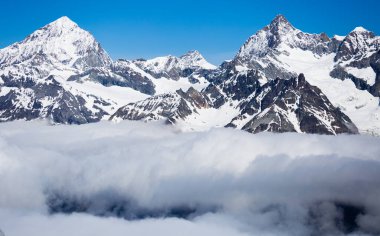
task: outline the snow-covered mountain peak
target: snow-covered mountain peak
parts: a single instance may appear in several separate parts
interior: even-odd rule
[[[180,57],[192,56],[190,57],[202,57],[202,56],[198,50],[191,50],[189,51]]]
[[[329,46],[327,45],[331,40],[325,33],[317,34],[313,34],[305,33],[296,28],[282,15],[278,15],[273,21],[248,39],[241,48],[235,59],[241,63],[246,64],[250,64],[253,60],[257,60],[259,58],[276,55],[282,52],[286,51],[290,48],[297,48],[306,51],[311,51],[318,55],[326,54],[329,50]]]
[[[265,30],[269,30],[273,33],[276,34],[287,34],[290,32],[294,31],[298,31],[284,16],[280,14],[281,15],[277,15],[268,26],[263,29]]]
[[[205,70],[212,70],[218,68],[205,60],[205,59],[198,51],[194,50],[195,51],[190,51],[183,55],[179,57],[174,56],[170,55],[151,59],[147,60],[135,60],[134,63],[143,70],[157,78],[162,77],[178,79],[181,77],[187,77],[193,73],[198,71]]]
[[[344,39],[342,43],[339,48],[339,50],[335,59],[337,61],[348,61],[354,58],[360,59],[361,58],[366,58],[370,56],[374,53],[379,50],[380,46],[380,38],[378,37],[372,32],[362,27],[357,27],[347,35]]]
[[[352,32],[362,33],[363,32],[370,32],[368,30],[363,27],[359,26],[360,27],[356,27]]]
[[[355,29],[350,32],[347,36],[347,38],[358,38],[358,37],[366,39],[370,39],[375,38],[375,34],[372,32],[362,27],[356,27]]]
[[[335,35],[334,34],[333,39],[334,39],[338,41],[343,41],[345,38],[345,36]]]
[[[70,30],[79,27],[78,25],[69,18],[66,16],[64,16],[52,22],[45,26],[52,29],[63,30]]]
[[[37,30],[30,35],[23,41],[21,43],[36,41],[49,41],[55,38],[63,38],[63,40],[69,40],[68,36],[70,36],[72,40],[77,40],[81,38],[91,38],[94,40],[90,33],[82,29],[74,22],[67,17],[64,16],[48,24]]]
[[[31,34],[22,41],[0,50],[0,65],[5,66],[25,63],[30,66],[34,66],[46,64],[48,68],[46,70],[61,68],[63,66],[79,69],[85,69],[91,67],[105,66],[111,64],[111,59],[91,34],[81,28],[67,17],[62,17],[57,20],[37,30]]]
[[[204,69],[216,69],[217,67],[206,61],[206,59],[201,55],[199,51],[195,50],[191,51],[190,51],[180,57],[180,67],[185,67],[183,68],[190,67],[198,67]]]

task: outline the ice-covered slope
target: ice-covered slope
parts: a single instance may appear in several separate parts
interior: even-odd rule
[[[334,61],[335,53],[324,55],[321,57],[317,57],[311,52],[298,49],[288,49],[289,54],[287,55],[283,54],[278,57],[280,61],[286,62],[282,66],[288,70],[300,73],[304,73],[307,80],[313,85],[319,87],[322,91],[327,96],[334,106],[339,107],[344,113],[348,115],[357,126],[362,133],[369,133],[380,134],[380,115],[379,98],[375,97],[366,90],[359,90],[350,79],[341,80],[332,78],[330,74],[333,69],[335,64]]]

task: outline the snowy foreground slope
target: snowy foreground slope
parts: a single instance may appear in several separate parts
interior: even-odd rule
[[[138,120],[164,120],[168,123],[177,125],[183,130],[206,130],[212,127],[231,127],[255,133],[266,131],[275,132],[294,132],[327,134],[358,133],[380,134],[380,112],[379,105],[380,83],[380,38],[362,27],[356,28],[345,37],[337,36],[330,38],[325,34],[314,34],[304,33],[290,24],[284,16],[279,15],[269,24],[248,39],[233,59],[217,67],[208,63],[198,51],[191,51],[180,57],[169,56],[152,59],[124,60],[112,61],[93,36],[65,16],[38,30],[22,41],[0,50],[0,121],[47,118],[55,123],[81,124],[110,119],[116,121],[125,119]]]
[[[30,235],[71,235],[75,236],[130,235],[182,235],[274,235],[278,236],[311,235],[379,235],[380,204],[378,200],[380,193],[380,147],[378,138],[364,135],[346,135],[332,136],[288,133],[284,134],[263,133],[255,135],[232,129],[214,129],[204,132],[178,132],[176,127],[162,124],[125,121],[119,123],[101,122],[80,126],[51,126],[43,122],[14,121],[0,124],[0,229],[7,235],[19,236]]]

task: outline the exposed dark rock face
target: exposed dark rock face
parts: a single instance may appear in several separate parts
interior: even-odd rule
[[[340,45],[338,49],[336,54],[335,61],[348,61],[352,59],[360,59],[368,53],[368,50],[378,50],[378,43],[375,39],[376,35],[372,32],[368,31],[364,29],[356,29],[350,33],[343,41]]]
[[[375,96],[379,96],[378,92],[377,86],[368,82],[368,78],[361,78],[349,72],[349,68],[359,69],[374,68],[374,64],[379,63],[375,58],[380,49],[380,38],[373,33],[362,28],[358,27],[343,39],[333,38],[329,38],[325,33],[317,34],[307,34],[293,27],[284,16],[279,15],[268,25],[247,40],[231,63],[234,65],[242,65],[250,69],[254,69],[260,72],[263,76],[269,80],[278,78],[285,79],[296,76],[291,69],[286,69],[286,61],[282,61],[278,56],[287,54],[287,48],[296,48],[305,51],[312,52],[315,57],[320,57],[324,55],[335,54],[334,63],[334,67],[330,74],[331,77],[343,80],[347,79],[352,80],[357,88],[361,90],[367,90]]]
[[[332,77],[344,80],[344,79],[348,79],[352,80],[357,88],[361,90],[366,90],[375,96],[379,97],[378,78],[380,63],[379,59],[380,47],[380,40],[374,33],[359,27],[350,33],[339,46],[336,52],[336,55],[334,59],[337,64],[330,74]],[[370,68],[376,73],[376,77],[375,84],[368,84],[365,78],[359,78],[346,71],[346,67],[361,69]]]
[[[260,77],[257,70],[249,70],[242,72],[237,71],[233,65],[232,69],[229,68],[225,69],[218,73],[213,75],[211,75],[217,79],[212,79],[214,85],[216,85],[226,96],[235,100],[241,100],[251,95],[260,85],[259,81]]]
[[[90,33],[82,29],[76,24],[66,17],[62,17],[32,33],[22,41],[0,50],[0,121],[43,119],[47,118],[53,123],[76,124],[81,124],[100,121],[107,113],[103,108],[110,105],[107,101],[92,94],[84,94],[72,89],[63,82],[61,76],[53,76],[51,72],[56,71],[60,74],[79,74],[83,71],[88,71],[87,75],[96,79],[104,85],[119,83],[116,79],[103,76],[96,76],[101,69],[110,67],[112,60]]]
[[[208,109],[211,105],[211,101],[205,95],[190,87],[187,92],[179,90],[174,93],[164,94],[151,97],[143,101],[126,105],[127,106],[122,107],[114,114],[109,118],[112,120],[122,119],[127,120],[146,120],[144,121],[166,119],[170,123],[174,123],[180,119],[184,120],[188,116],[197,113],[197,109]]]
[[[375,83],[371,86],[370,91],[374,96],[380,97],[380,50],[372,56],[371,55],[370,64],[371,68],[373,69],[376,74],[376,76]]]
[[[349,79],[355,84],[356,88],[360,89],[361,90],[366,90],[371,91],[371,85],[369,85],[366,81],[351,74],[347,72],[346,71],[343,67],[339,66],[337,66],[331,71],[330,75],[334,78],[337,78],[342,80],[347,79]]]
[[[358,134],[357,128],[347,116],[337,108],[333,106],[324,94],[316,87],[309,84],[302,73],[296,78],[292,78],[288,80],[280,79],[273,80],[262,86],[258,83],[257,79],[253,79],[248,72],[244,75],[231,77],[227,83],[222,83],[217,86],[213,85],[206,89],[201,93],[191,88],[186,93],[182,91],[178,91],[174,94],[168,94],[154,97],[138,103],[128,105],[119,109],[110,119],[149,120],[166,119],[170,123],[174,123],[179,119],[185,120],[189,116],[197,113],[197,109],[219,108],[221,102],[231,100],[243,101],[237,109],[240,109],[239,115],[225,126],[238,128],[237,123],[243,122],[241,129],[252,133],[267,132],[297,132],[321,134],[338,134],[343,133]],[[248,89],[249,92],[243,92]],[[252,81],[248,82],[250,78]]]
[[[67,81],[76,81],[80,82],[84,80],[89,80],[97,82],[105,86],[112,86],[129,87],[133,89],[149,95],[155,95],[155,87],[152,81],[148,78],[142,74],[138,73],[129,67],[130,62],[124,61],[118,61],[117,63],[113,64],[111,68],[93,68],[88,70],[83,73],[69,77]]]
[[[3,76],[2,78],[5,83],[4,85],[10,86],[12,88],[6,87],[0,87],[0,91],[4,89],[10,90],[4,96],[0,96],[0,121],[8,121],[21,119],[28,120],[43,118],[50,118],[54,123],[75,124],[81,124],[99,121],[105,114],[104,110],[99,109],[95,112],[90,110],[85,106],[85,102],[83,98],[79,96],[76,96],[66,90],[51,76],[46,79],[45,83],[38,83],[29,78],[19,78],[15,79]],[[49,101],[49,105],[45,106],[42,102]],[[98,103],[106,103],[99,99]]]
[[[255,116],[241,128],[244,130],[254,133],[265,131],[276,132],[298,132],[324,134],[329,134],[350,133],[355,134],[359,132],[350,119],[337,108],[334,107],[323,93],[316,87],[309,84],[305,79],[303,73],[297,78],[292,78],[288,80],[278,79],[272,81],[265,85],[257,91],[255,96],[242,107],[242,111],[238,118],[243,117]],[[234,126],[233,123],[228,126]]]

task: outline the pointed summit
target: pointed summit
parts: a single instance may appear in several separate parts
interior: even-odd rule
[[[28,36],[22,41],[0,50],[0,60],[1,64],[9,64],[26,62],[36,65],[46,64],[46,67],[58,67],[63,65],[79,69],[109,65],[111,60],[105,51],[101,47],[99,43],[95,39],[89,32],[81,28],[74,22],[67,17],[63,16],[37,30]]]
[[[353,37],[351,36],[358,37],[356,36],[367,38],[374,38],[375,36],[376,35],[372,32],[360,26],[358,27],[357,27],[349,33],[348,37]]]
[[[280,14],[279,14],[272,20],[271,25],[286,24],[290,24],[290,23],[286,18],[284,15]]]
[[[363,27],[359,26],[360,27],[356,27],[352,32],[356,32],[360,33],[365,32],[370,32],[368,30]]]
[[[317,34],[313,34],[305,33],[295,27],[282,15],[277,15],[271,22],[271,23],[251,36],[240,49],[234,60],[246,65],[254,64],[257,62],[257,58],[263,58],[269,56],[278,54],[279,50],[281,52],[290,48],[295,49],[300,49],[304,51],[311,51],[316,54],[321,55],[329,51],[329,47],[328,42],[332,41],[325,33]]]
[[[42,37],[46,36],[51,37],[59,37],[64,34],[68,34],[72,32],[73,31],[82,32],[82,34],[87,33],[86,31],[82,29],[74,22],[66,16],[64,16],[48,24],[36,31],[30,35],[30,38],[34,39],[42,36]]]
[[[192,51],[189,51],[185,54],[181,56],[180,57],[181,60],[204,60],[203,56],[201,55],[199,51],[195,50],[190,50]]]
[[[79,26],[69,18],[67,16],[63,16],[43,27],[42,29],[46,29],[59,31],[66,30],[71,30],[75,28],[79,28]]]
[[[295,27],[282,15],[280,14],[276,16],[268,26],[272,33],[277,33],[275,32],[282,33],[286,33],[290,31],[295,30]]]
[[[180,57],[180,63],[179,61],[180,66],[184,68],[189,67],[197,67],[205,69],[215,69],[216,67],[217,66],[213,65],[206,61],[206,59],[202,56],[200,52],[196,50],[191,50],[193,51],[190,51]]]
[[[189,51],[185,54],[180,57],[192,56],[195,57],[201,56],[202,58],[202,56],[199,51],[195,50],[191,50]]]
[[[362,27],[357,27],[347,35],[344,39],[338,50],[337,54],[334,61],[347,61],[353,58],[357,58],[364,57],[373,50],[377,51],[376,50],[378,42],[376,39],[376,35],[372,32]]]
[[[56,25],[68,27],[72,27],[79,26],[74,22],[70,19],[70,18],[66,16],[63,16],[54,21],[49,24],[50,25]]]

